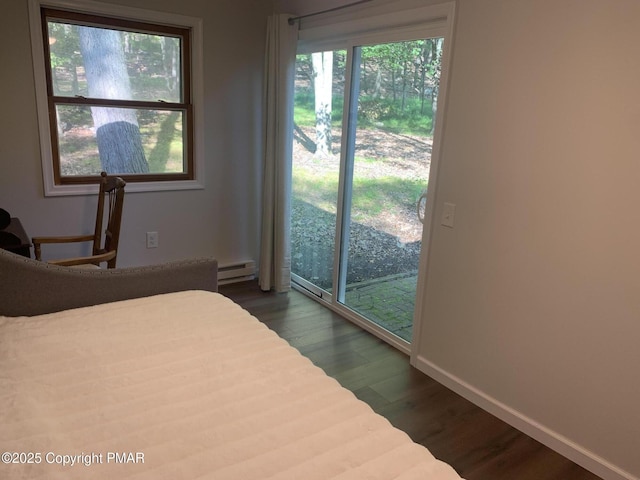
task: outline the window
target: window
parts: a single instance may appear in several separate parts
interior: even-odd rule
[[[197,188],[197,140],[198,132],[194,112],[194,85],[199,83],[192,64],[194,29],[198,22],[184,21],[185,17],[146,12],[131,8],[125,18],[127,8],[105,5],[96,12],[96,2],[86,3],[92,10],[70,11],[40,0],[31,0],[33,9],[38,11],[41,52],[33,57],[37,83],[41,83],[38,102],[46,194],[68,194],[76,187],[94,183],[101,171],[120,175],[133,186],[139,184],[154,185],[156,189],[172,189],[160,185],[175,183],[188,184],[177,188]],[[79,188],[77,193],[86,193],[86,189]]]

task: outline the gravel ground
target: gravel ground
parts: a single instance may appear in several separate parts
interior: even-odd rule
[[[333,248],[335,232],[335,215],[321,210],[306,202],[294,201],[292,205],[292,271],[312,281],[322,288],[330,288],[333,263]],[[421,241],[406,243],[399,241],[397,237],[363,224],[352,223],[350,231],[349,254],[349,265],[346,283],[350,284],[399,273],[416,272],[420,250]]]

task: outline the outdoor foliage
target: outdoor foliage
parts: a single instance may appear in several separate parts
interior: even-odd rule
[[[356,125],[348,144],[342,136],[344,106],[347,82],[347,51],[333,51],[332,68],[313,68],[320,64],[311,54],[297,56],[294,121],[294,148],[292,218],[292,271],[323,289],[331,289],[333,285],[334,244],[337,218],[341,148],[354,157],[347,160],[346,170],[352,172],[348,187],[344,189],[348,223],[341,232],[348,232],[348,265],[345,269],[347,285],[395,276],[415,276],[420,251],[422,227],[417,214],[417,201],[426,190],[441,68],[442,39],[423,40],[358,47],[353,51],[354,79],[352,88],[356,96],[357,115],[350,120]],[[317,76],[331,73],[330,100],[324,99],[321,104],[331,106],[331,115],[318,115],[318,95],[327,95],[318,89]],[[317,135],[319,128],[331,128],[335,144],[328,157],[317,145],[324,137]]]
[[[48,27],[52,89],[57,97],[158,102],[181,102],[180,39],[174,37],[105,28],[96,28],[49,20]],[[91,175],[103,170],[120,173],[163,173],[184,171],[182,130],[185,118],[177,111],[157,109],[104,107],[66,104],[59,100],[56,109],[61,175]]]
[[[175,39],[151,34],[126,31],[114,31],[118,36],[119,47],[123,52],[132,98],[155,100],[161,99],[168,102],[178,102],[180,98],[180,89],[178,73],[180,58],[179,42]],[[55,91],[60,95],[72,96],[79,95],[88,96],[88,87],[85,72],[85,62],[81,52],[78,26],[65,23],[49,22],[50,62],[54,71],[53,82]]]
[[[358,101],[358,126],[363,127],[373,127],[390,131],[426,135],[432,134],[437,106],[438,87],[441,73],[442,38],[435,38],[362,47],[359,49],[361,70],[360,81],[360,93]],[[296,120],[300,125],[313,126],[317,120],[314,110],[316,95],[314,88],[314,80],[317,74],[314,70],[311,53],[297,56]],[[333,59],[333,79],[331,128],[340,127],[343,107],[345,79],[346,51],[335,51]]]
[[[360,62],[360,72],[357,125],[359,129],[364,129],[425,137],[431,137],[436,110],[438,87],[441,69],[442,39],[424,39],[410,42],[393,43],[362,47],[355,50]],[[424,182],[388,178],[375,180],[355,177],[354,182],[354,210],[373,216],[383,214],[385,209],[403,208],[414,203],[425,188]],[[312,54],[297,56],[294,118],[296,125],[296,139],[313,152],[313,139],[303,133],[300,127],[317,128],[317,123],[328,121],[318,118],[316,107],[317,103],[314,79],[321,73],[314,69]],[[305,195],[313,195],[320,205],[329,210],[337,191],[337,178],[329,180],[317,172],[299,167],[294,169],[294,195],[301,198]],[[331,103],[333,107],[329,123],[334,132],[333,136],[340,133],[345,92],[346,51],[334,51],[333,56]],[[388,159],[358,157],[355,162],[383,162]],[[395,196],[389,194],[393,191],[398,191]]]

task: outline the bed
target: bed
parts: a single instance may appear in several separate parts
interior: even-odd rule
[[[203,288],[184,288],[178,280],[173,291],[147,292],[139,296],[129,291],[126,299],[62,309],[54,306],[52,312],[29,316],[4,315],[0,317],[0,450],[2,457],[0,477],[4,479],[104,479],[339,479],[385,479],[460,480],[455,471],[376,413],[238,305],[215,291],[215,260],[189,262],[194,269],[202,271],[186,282]],[[150,272],[143,269],[108,276],[120,280],[134,274],[138,279],[165,271],[165,267]],[[12,288],[4,270],[0,270],[0,289]],[[194,272],[178,263],[185,277]],[[149,282],[171,290],[168,282]],[[69,275],[65,272],[54,268],[53,273]],[[21,266],[35,267],[25,260]],[[94,277],[82,277],[89,284]]]

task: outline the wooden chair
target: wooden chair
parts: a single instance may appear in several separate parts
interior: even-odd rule
[[[115,268],[119,238],[123,205],[125,181],[119,177],[110,177],[103,171],[101,175],[96,220],[94,235],[83,235],[48,237],[44,236],[32,238],[36,259],[41,261],[41,244],[88,242],[93,241],[92,256],[55,260],[49,260],[48,263],[65,266],[99,266],[102,262],[107,262],[107,268]],[[104,221],[105,199],[108,200],[108,208],[104,241],[102,246],[102,234]]]

